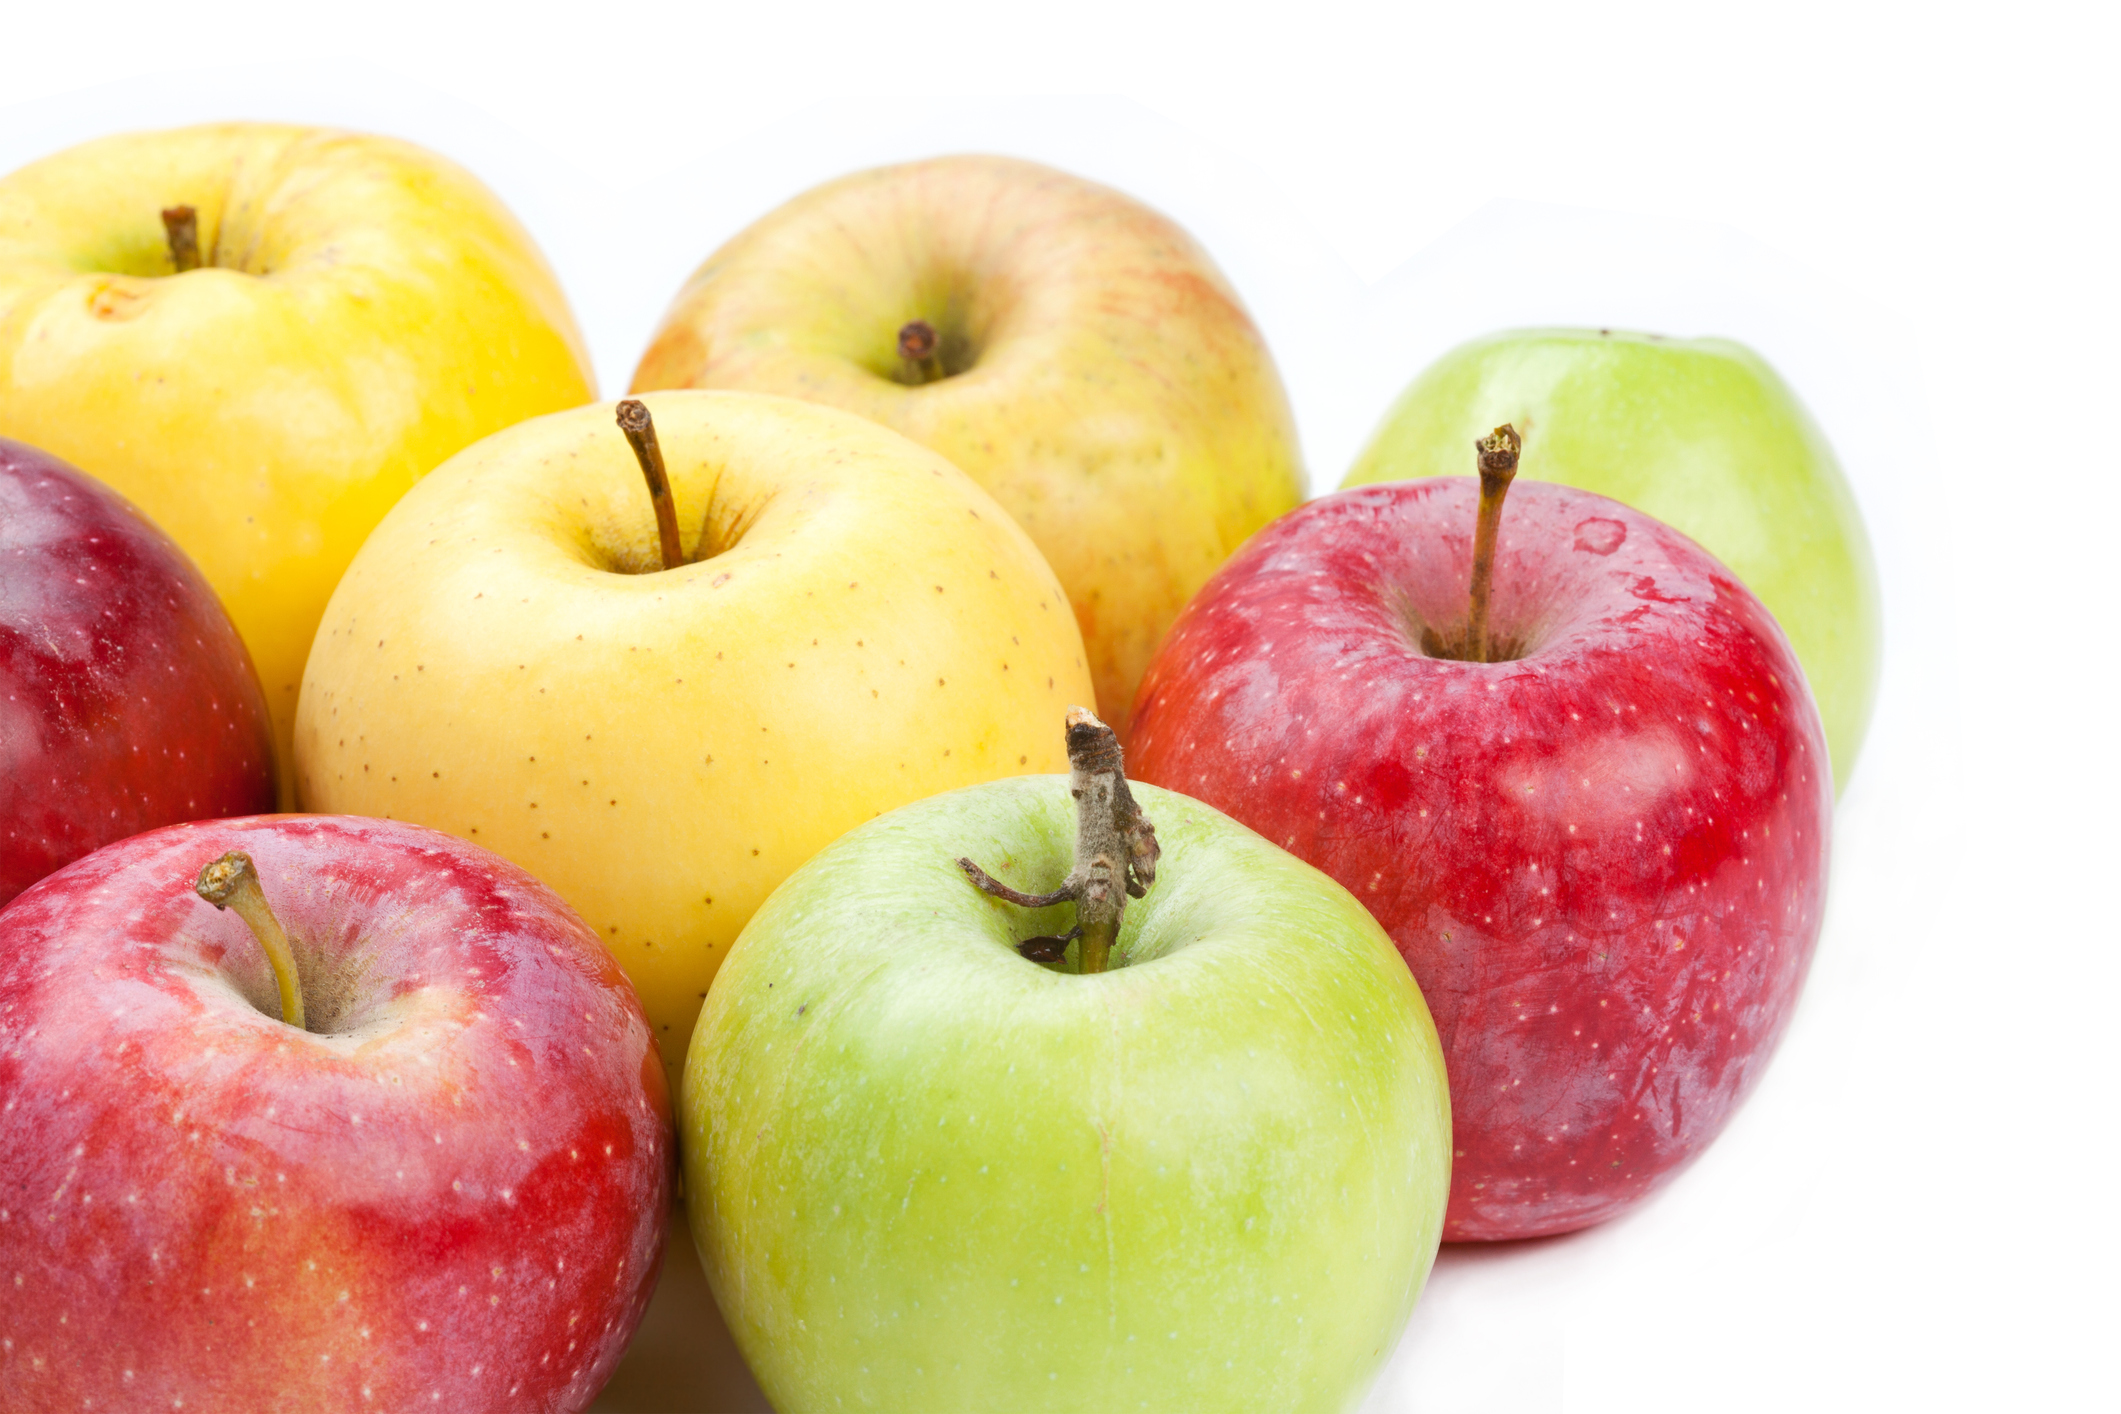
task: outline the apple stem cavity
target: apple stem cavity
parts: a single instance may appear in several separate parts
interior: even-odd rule
[[[974,885],[989,895],[1025,908],[1041,908],[1072,900],[1077,906],[1078,925],[1064,936],[1027,938],[1018,949],[1030,961],[1046,963],[1059,961],[1068,941],[1080,938],[1079,973],[1088,974],[1106,971],[1128,897],[1142,898],[1153,883],[1160,851],[1153,826],[1133,799],[1124,774],[1122,749],[1113,730],[1085,708],[1071,707],[1066,716],[1066,739],[1071,768],[1070,790],[1077,807],[1077,837],[1073,869],[1057,890],[1041,896],[1022,893],[993,878],[967,857],[956,861]]]
[[[162,209],[160,213],[165,229],[170,252],[176,274],[200,268],[196,210],[192,205],[178,205]]]
[[[629,441],[646,480],[656,519],[662,560],[660,568],[667,569],[686,564],[681,544],[673,499],[651,414],[643,402],[629,398],[619,402],[616,411],[618,425]]]
[[[200,870],[193,887],[199,896],[219,909],[233,909],[252,931],[269,961],[278,985],[283,1022],[298,1029],[307,1029],[299,976],[286,934],[267,903],[250,855],[236,850],[225,854]]]
[[[1481,488],[1475,535],[1469,595],[1469,615],[1464,650],[1466,660],[1484,663],[1494,661],[1487,628],[1494,552],[1504,500],[1516,473],[1523,441],[1512,425],[1505,424],[1475,442]]]
[[[904,381],[914,387],[938,381],[946,376],[939,353],[939,337],[934,327],[925,320],[915,319],[902,326],[897,337],[898,352],[905,369]]]

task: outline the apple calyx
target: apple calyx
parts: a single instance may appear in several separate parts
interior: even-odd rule
[[[1504,500],[1517,468],[1523,441],[1511,424],[1505,424],[1475,442],[1481,490],[1477,517],[1469,593],[1469,615],[1462,659],[1483,663],[1495,661],[1487,626],[1494,552]]]
[[[164,208],[160,212],[176,274],[200,268],[196,212],[193,206],[187,204]]]
[[[646,480],[657,524],[663,570],[687,564],[680,540],[673,498],[651,414],[643,402],[630,398],[618,402],[616,410],[617,422],[632,448]]]
[[[1046,895],[1023,894],[993,878],[967,857],[956,860],[973,884],[987,894],[1027,908],[1044,908],[1067,900],[1077,904],[1077,926],[1064,936],[1027,938],[1017,949],[1029,960],[1042,963],[1059,962],[1067,942],[1080,937],[1079,973],[1088,974],[1105,971],[1128,897],[1143,897],[1154,882],[1159,849],[1153,826],[1133,798],[1124,773],[1122,749],[1113,730],[1085,708],[1071,706],[1066,717],[1066,738],[1071,767],[1071,794],[1077,803],[1077,836],[1073,868],[1059,888]]]
[[[904,366],[903,381],[914,386],[939,381],[947,376],[941,361],[939,349],[940,339],[935,329],[927,320],[915,319],[902,326],[897,337],[898,354]]]
[[[308,1030],[296,964],[285,933],[266,901],[250,855],[232,850],[205,866],[194,881],[195,893],[218,909],[233,909],[251,929],[269,961],[279,989],[282,1021],[298,1029]]]

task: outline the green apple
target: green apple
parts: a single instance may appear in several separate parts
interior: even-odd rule
[[[1846,786],[1871,715],[1881,651],[1879,593],[1867,533],[1834,453],[1797,397],[1764,360],[1745,346],[1722,339],[1679,340],[1608,330],[1527,330],[1493,335],[1456,347],[1424,371],[1397,401],[1342,485],[1469,474],[1474,440],[1504,422],[1525,434],[1520,475],[1583,488],[1622,501],[1684,532],[1725,563],[1776,617],[1804,669],[1821,714],[1838,786]]]
[[[479,442],[418,483],[375,529],[332,596],[307,667],[294,744],[299,793],[309,809],[418,821],[489,847],[547,882],[591,923],[638,987],[674,1081],[696,1014],[724,953],[759,903],[796,867],[842,831],[906,802],[954,787],[1063,764],[1051,724],[1090,688],[1080,638],[1051,570],[995,501],[939,456],[863,419],[819,405],[752,394],[679,392],[648,396],[690,563],[664,568],[648,488],[608,403],[534,419]]]
[[[1029,533],[1065,585],[1088,648],[1099,713],[1124,735],[1136,685],[1180,608],[1247,536],[1301,500],[1303,481],[1288,401],[1264,342],[1231,287],[1206,254],[1172,221],[1116,191],[1019,159],[958,156],[858,173],[799,196],[717,250],[681,290],[635,373],[633,388],[738,387],[814,399],[856,411],[941,452],[989,490]]]
[[[1353,1408],[1393,1347],[1436,1253],[1451,1164],[1449,1105],[1440,1048],[1424,1001],[1388,938],[1346,890],[1214,810],[1154,786],[1132,788],[1163,846],[1152,888],[1126,911],[1110,970],[1088,975],[1027,961],[1015,945],[1073,922],[1068,905],[1027,911],[976,890],[955,861],[967,855],[1018,890],[1049,891],[1070,871],[1076,825],[1066,776],[998,781],[912,804],[845,835],[791,877],[755,916],[729,956],[697,1027],[682,1079],[680,1134],[691,1224],[714,1294],[761,1386],[783,1414],[858,1408],[913,1411],[1085,1410],[1340,1411]]]
[[[369,531],[416,478],[486,433],[593,397],[589,361],[557,282],[522,228],[472,176],[434,155],[393,139],[287,126],[226,124],[111,137],[70,149],[0,178],[0,433],[44,448],[108,483],[148,514],[200,566],[242,636],[265,687],[283,784],[302,666],[331,589]],[[180,271],[162,211],[191,206],[200,265]]]

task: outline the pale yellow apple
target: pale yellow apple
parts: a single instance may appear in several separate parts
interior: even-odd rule
[[[111,484],[166,530],[206,573],[247,645],[268,695],[286,804],[288,751],[302,665],[331,589],[370,529],[419,476],[490,431],[594,397],[589,362],[562,293],[527,234],[475,178],[439,157],[396,140],[289,126],[227,124],[109,137],[51,156],[0,179],[0,434],[41,446]],[[161,211],[182,204],[195,208],[201,268],[176,274]]]
[[[700,1004],[730,942],[780,880],[846,829],[906,802],[1000,776],[1065,770],[1063,714],[1091,691],[1079,634],[1052,570],[996,502],[943,458],[875,424],[828,407],[754,394],[678,392],[648,395],[691,563],[663,570],[645,481],[608,404],[538,418],[484,440],[430,474],[389,513],[348,569],[325,616],[305,677],[294,745],[301,792],[312,809],[416,820],[493,848],[555,887],[596,928],[637,985],[675,1078]]]
[[[805,194],[764,218],[712,255],[681,291],[635,373],[634,388],[739,387],[824,401],[860,413],[941,452],[994,494],[1032,537],[1066,586],[1089,653],[1100,715],[1124,735],[1137,683],[1180,608],[1245,538],[1301,500],[1303,480],[1287,397],[1262,339],[1225,277],[1178,225],[1121,193],[1041,166],[999,157],[951,157],[852,175]],[[921,319],[940,336],[936,357],[925,375],[899,356],[899,330]]]

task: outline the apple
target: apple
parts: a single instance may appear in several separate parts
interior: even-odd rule
[[[211,590],[181,551],[124,500],[87,475],[31,447],[0,438],[0,905],[55,869],[104,844],[166,823],[271,810],[275,799],[269,722],[262,693],[243,646]]]
[[[1001,887],[1043,891],[1085,870],[1071,791],[1085,784],[1077,773],[991,782],[911,804],[849,832],[792,875],[751,920],[710,993],[685,1066],[679,1125],[690,1223],[713,1293],[761,1387],[782,1414],[831,1409],[1343,1411],[1354,1407],[1394,1346],[1435,1256],[1450,1167],[1450,1120],[1442,1058],[1422,997],[1387,937],[1347,891],[1214,810],[1170,791],[1136,788],[1162,850],[1145,896],[1125,910],[1107,971],[1028,961],[1072,919],[1067,904],[1026,910],[971,886],[956,858],[992,869]]]
[[[262,124],[224,124],[102,138],[0,177],[0,435],[23,439],[90,471],[144,510],[199,565],[241,633],[266,691],[284,785],[300,672],[330,590],[368,532],[413,481],[465,445],[526,417],[586,402],[593,396],[588,360],[559,287],[525,232],[470,174],[405,142],[334,131]],[[176,250],[189,244],[200,266],[180,271]]]
[[[912,799],[1003,775],[1054,769],[1065,759],[1050,724],[1090,687],[1080,638],[1051,570],[995,501],[939,456],[845,411],[760,394],[679,392],[645,397],[689,562],[666,567],[643,475],[609,404],[535,419],[478,444],[426,478],[380,524],[331,599],[307,670],[295,742],[300,795],[313,809],[416,820],[490,847],[548,882],[589,921],[638,986],[674,1081],[698,1009],[725,951],[758,905],[797,865],[846,829]]]
[[[1681,534],[1613,500],[1545,482],[1518,486],[1493,537],[1488,662],[1466,657],[1476,485],[1454,477],[1364,487],[1319,498],[1257,536],[1190,605],[1143,684],[1131,753],[1138,777],[1201,797],[1337,879],[1367,906],[1396,941],[1433,1008],[1450,1074],[1456,1151],[1445,1240],[1521,1238],[1568,1231],[1620,1213],[1668,1180],[1713,1139],[1759,1077],[1788,1020],[1816,941],[1825,897],[1832,796],[1824,739],[1796,660],[1773,618],[1728,570]]]
[[[1043,166],[1002,157],[956,156],[853,174],[798,197],[723,245],[684,286],[635,371],[633,389],[742,388],[819,400],[860,413],[940,452],[992,493],[1028,533],[1065,585],[1088,651],[1099,712],[1124,734],[1136,683],[1179,609],[1248,535],[1302,499],[1303,479],[1288,401],[1263,340],[1224,276],[1177,224],[1118,192]]]
[[[0,1350],[0,1407],[11,1409],[578,1411],[594,1397],[640,1319],[654,1282],[673,1171],[668,1096],[639,1001],[587,928],[549,889],[485,851],[416,826],[381,821],[282,816],[174,825],[108,846],[31,887],[0,913],[0,1263],[10,1282]],[[280,949],[292,962],[302,1027],[285,1022],[268,956]],[[193,893],[201,874],[234,890],[225,914]]]
[[[1866,528],[1832,449],[1794,392],[1756,352],[1724,339],[1682,340],[1610,330],[1543,329],[1499,333],[1459,346],[1428,367],[1399,398],[1342,485],[1463,474],[1466,443],[1495,425],[1511,422],[1526,434],[1523,475],[1579,487],[1622,501],[1683,532],[1727,565],[1774,615],[1802,664],[1822,719],[1837,781],[1845,788],[1869,723],[1881,659],[1880,597]]]

